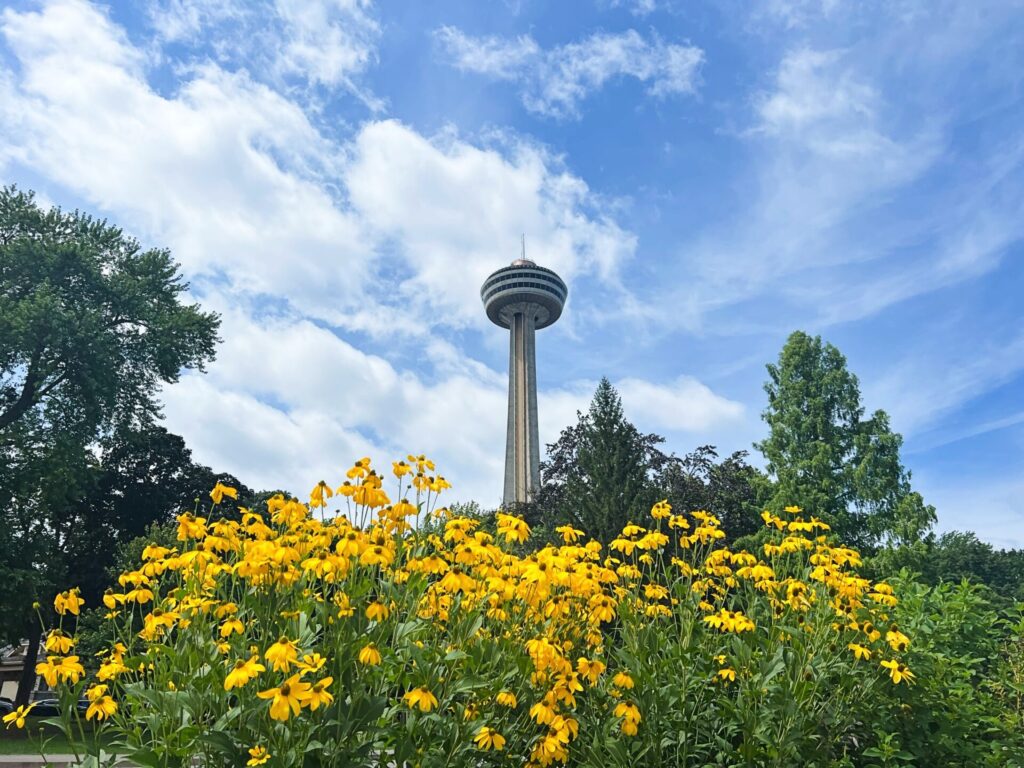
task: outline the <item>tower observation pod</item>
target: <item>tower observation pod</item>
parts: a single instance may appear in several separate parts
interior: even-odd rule
[[[481,296],[487,315],[492,322],[510,331],[508,414],[503,502],[504,507],[531,501],[540,483],[535,342],[535,331],[552,325],[560,316],[567,297],[567,287],[560,277],[551,270],[537,265],[524,257],[490,275],[481,287]]]

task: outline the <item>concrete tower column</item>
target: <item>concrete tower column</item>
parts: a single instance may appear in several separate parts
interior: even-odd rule
[[[535,341],[536,319],[543,307],[527,302],[508,306],[503,312],[509,313],[510,347],[509,372],[509,395],[503,504],[507,505],[531,501],[540,483],[540,453],[538,424]]]
[[[540,451],[537,406],[535,331],[552,325],[560,317],[568,292],[565,284],[557,274],[522,257],[491,274],[481,287],[481,296],[488,318],[497,325],[508,330],[510,339],[508,412],[503,500],[505,508],[531,501],[540,485]]]

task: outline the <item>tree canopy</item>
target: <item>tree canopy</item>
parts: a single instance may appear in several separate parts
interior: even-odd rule
[[[667,499],[675,510],[685,513],[696,510],[704,510],[716,516],[721,522],[729,542],[757,532],[764,526],[760,516],[765,500],[772,494],[771,484],[765,474],[747,462],[747,452],[737,451],[719,461],[715,446],[703,445],[680,458],[667,461],[656,480],[660,495]]]
[[[145,249],[117,228],[79,212],[67,213],[58,208],[40,209],[31,193],[0,187],[0,436],[9,446],[13,431],[61,433],[86,442],[115,421],[144,421],[158,411],[154,396],[161,382],[176,382],[183,367],[201,369],[214,357],[219,317],[181,300],[188,287],[166,249]]]
[[[548,460],[541,465],[543,484],[538,496],[537,507],[546,518],[573,524],[597,539],[607,541],[614,537],[627,522],[645,519],[658,494],[653,478],[670,459],[657,448],[664,439],[655,434],[645,435],[625,418],[620,397],[608,380],[603,378],[597,388],[587,413],[578,413],[578,423],[564,429],[555,443],[548,446]]]
[[[166,249],[147,249],[115,227],[82,213],[40,208],[32,193],[0,187],[0,494],[5,504],[5,524],[0,532],[0,611],[4,616],[3,630],[11,639],[29,633],[31,661],[39,640],[31,606],[34,599],[47,604],[56,585],[65,583],[69,574],[84,582],[104,567],[103,554],[112,552],[115,541],[166,514],[171,500],[156,498],[165,491],[148,485],[165,482],[191,463],[180,439],[152,427],[159,412],[157,394],[161,385],[177,381],[182,369],[201,369],[214,358],[219,318],[184,300],[188,287]],[[20,686],[19,701],[27,695],[26,685]]]
[[[857,546],[870,547],[885,539],[912,540],[919,537],[934,522],[934,511],[910,486],[911,474],[900,461],[901,436],[891,430],[888,415],[880,409],[865,419],[857,377],[848,370],[845,357],[832,345],[798,331],[790,336],[781,352],[778,363],[767,365],[769,379],[765,386],[769,404],[762,415],[769,427],[769,436],[755,446],[766,456],[768,472],[776,479],[775,491],[769,503],[774,506],[798,505],[832,524],[839,536]]]

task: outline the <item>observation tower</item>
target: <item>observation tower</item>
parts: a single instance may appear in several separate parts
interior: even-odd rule
[[[487,315],[492,322],[510,331],[509,390],[503,505],[507,508],[513,504],[530,502],[540,483],[535,344],[535,331],[552,325],[560,316],[567,297],[567,286],[556,273],[525,258],[525,244],[522,257],[491,274],[481,287],[481,296]]]

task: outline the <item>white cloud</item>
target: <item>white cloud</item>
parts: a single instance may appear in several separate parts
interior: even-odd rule
[[[792,303],[798,315],[772,312],[772,321],[786,324],[840,322],[868,310],[866,304],[850,300],[859,294],[874,299],[872,312],[882,308],[892,280],[905,280],[917,291],[928,290],[920,272],[931,265],[929,257],[895,259],[890,255],[923,238],[935,222],[921,217],[881,228],[871,223],[901,190],[919,180],[941,158],[944,145],[941,129],[930,115],[919,116],[910,129],[893,130],[892,105],[858,67],[859,58],[849,51],[817,50],[801,47],[787,52],[772,75],[771,85],[751,102],[756,122],[744,135],[752,151],[751,176],[734,215],[727,218],[721,227],[709,228],[681,252],[682,269],[695,278],[688,285],[671,287],[665,301],[681,307],[675,318],[690,328],[701,328],[712,312],[768,296],[773,309],[781,303]],[[737,330],[731,316],[715,326],[720,330]],[[963,279],[963,270],[956,270],[955,279]],[[755,318],[749,327],[764,326]],[[820,310],[816,317],[807,308]]]
[[[668,386],[636,378],[626,378],[617,383],[627,413],[639,423],[659,426],[653,428],[669,431],[704,432],[726,424],[739,422],[745,414],[742,404],[724,398],[699,381],[689,376],[682,376]]]
[[[147,83],[148,60],[107,16],[83,1],[62,0],[33,13],[4,12],[1,32],[19,70],[0,69],[0,132],[6,138],[2,158],[70,192],[152,245],[168,246],[201,292],[203,306],[223,313],[223,345],[207,376],[189,375],[164,393],[169,428],[182,433],[200,461],[235,473],[248,484],[301,491],[322,478],[334,480],[345,463],[368,452],[381,460],[409,451],[432,451],[463,496],[495,503],[500,493],[507,379],[436,335],[440,326],[484,322],[477,291],[485,273],[514,256],[518,233],[530,232],[530,251],[568,277],[589,275],[613,285],[619,265],[632,256],[636,237],[617,226],[598,197],[542,148],[512,136],[496,137],[488,146],[477,146],[449,130],[431,139],[396,121],[368,121],[341,144],[320,134],[297,102],[247,75],[206,61],[191,68],[175,89],[158,92]],[[543,438],[551,441],[589,400],[592,389],[542,392]],[[708,394],[695,383],[654,390],[669,407],[686,409],[679,396],[695,392],[694,407],[705,408]],[[322,323],[376,332],[385,338],[354,344],[324,327]],[[673,422],[685,430],[707,414]]]
[[[445,135],[431,141],[393,120],[367,124],[355,140],[352,159],[344,177],[354,209],[378,237],[395,240],[411,277],[400,286],[405,299],[431,310],[436,322],[452,324],[485,323],[479,308],[479,286],[496,266],[515,257],[520,232],[529,232],[529,252],[570,281],[579,274],[592,273],[612,281],[619,265],[631,258],[637,240],[599,210],[587,215],[595,203],[585,183],[558,167],[558,162],[536,147],[516,141],[506,156],[494,148],[484,149]]]
[[[800,28],[805,26],[813,20],[823,18],[827,19],[843,7],[843,0],[766,0],[756,7],[754,15],[757,20],[769,19],[779,23],[788,28]]]
[[[568,276],[591,272],[613,282],[617,266],[632,255],[636,239],[616,225],[583,183],[541,149],[511,138],[504,147],[479,148],[448,132],[430,141],[395,121],[368,122],[347,145],[330,142],[313,127],[300,106],[265,85],[212,64],[200,65],[171,96],[155,92],[146,81],[144,59],[109,19],[84,2],[51,3],[40,13],[5,13],[3,34],[23,68],[19,84],[10,72],[1,80],[8,92],[0,105],[0,126],[8,138],[7,156],[68,187],[154,242],[170,247],[192,277],[226,280],[230,289],[241,295],[268,295],[336,325],[382,333],[425,326],[424,319],[460,325],[480,318],[478,288],[488,271],[512,256],[520,232],[529,231],[532,251]]]
[[[164,392],[169,427],[185,435],[199,460],[231,472],[253,484],[302,492],[320,479],[337,480],[345,462],[369,453],[380,462],[410,452],[429,452],[445,475],[456,484],[452,497],[497,504],[501,486],[507,395],[505,375],[490,371],[449,371],[428,382],[420,373],[399,370],[382,357],[356,347],[310,321],[294,318],[259,319],[223,306],[223,340],[216,363],[205,376],[190,375]],[[630,377],[615,383],[622,396],[626,415],[644,430],[694,434],[737,422],[743,407],[718,395],[693,378],[683,377],[665,386]],[[540,435],[542,443],[554,442],[562,428],[575,423],[577,410],[586,410],[597,384],[581,381],[569,387],[543,390],[539,393]]]
[[[918,350],[904,358],[898,367],[879,377],[866,386],[865,401],[876,404],[892,414],[894,427],[900,432],[910,435],[932,426],[939,418],[978,396],[1014,379],[1024,368],[1024,333],[1018,332],[1008,337],[996,331],[981,345],[974,338],[969,345],[957,344],[948,328],[937,327],[930,345],[921,344]]]
[[[380,463],[413,452],[429,452],[438,462],[440,470],[459,485],[456,496],[496,502],[500,491],[502,453],[505,412],[505,394],[498,376],[478,378],[454,372],[429,384],[417,373],[400,370],[374,353],[363,351],[309,321],[292,317],[260,320],[229,308],[225,313],[218,359],[205,376],[190,375],[164,392],[168,425],[185,436],[199,460],[235,473],[247,482],[270,487],[283,486],[301,493],[320,479],[339,480],[345,464],[367,453]]]
[[[351,85],[350,76],[364,70],[374,59],[380,26],[369,12],[371,4],[368,0],[276,0],[276,9],[285,26],[285,43],[278,62],[283,71],[299,73],[313,83],[334,86],[345,83]]]
[[[246,14],[244,4],[230,0],[153,0],[146,8],[151,24],[161,39],[168,41],[181,41],[190,39],[199,34],[203,29],[226,20],[240,21]]]
[[[656,98],[694,92],[704,55],[700,49],[694,46],[664,43],[658,37],[649,42],[633,29],[620,33],[597,33],[584,40],[544,50],[529,36],[510,38],[468,36],[456,27],[446,26],[437,30],[436,35],[457,68],[505,80],[515,80],[521,84],[523,105],[531,111],[554,117],[574,117],[579,115],[579,105],[588,95],[616,77],[627,76],[648,84],[648,92]]]
[[[528,34],[512,39],[494,36],[470,37],[454,26],[443,26],[435,32],[437,39],[442,43],[453,60],[456,67],[462,70],[483,74],[499,79],[514,80],[520,77],[523,69],[532,65],[542,54],[540,47]]]
[[[344,88],[358,97],[373,110],[380,110],[384,103],[359,84],[356,79],[375,62],[380,30],[370,0],[152,0],[146,6],[151,26],[159,40],[199,46],[199,51],[186,48],[192,56],[205,57],[202,46],[210,45],[218,62],[246,68],[254,79],[280,85],[297,80],[313,88],[320,86],[330,89]],[[192,61],[187,58],[180,63],[191,67]]]
[[[875,128],[878,95],[873,88],[858,80],[853,72],[843,66],[841,52],[800,49],[788,54],[779,66],[774,90],[763,95],[758,104],[758,112],[761,119],[760,129],[770,135],[800,142],[812,151],[828,155],[875,156],[898,148]]]

